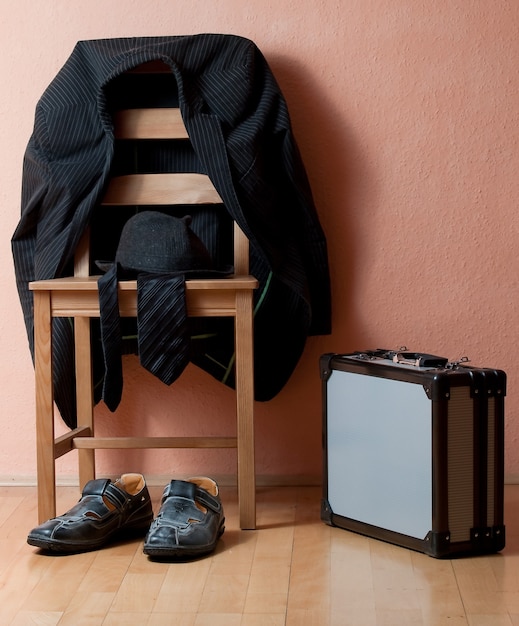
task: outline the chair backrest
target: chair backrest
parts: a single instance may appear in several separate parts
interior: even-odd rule
[[[221,210],[225,210],[221,198],[207,175],[196,173],[148,173],[117,176],[112,178],[102,202],[102,207],[143,206],[151,206],[156,207],[178,205],[221,205]],[[189,141],[189,137],[178,108],[143,108],[118,111],[114,116],[115,139],[120,140],[146,141],[153,140],[174,140]],[[249,244],[248,240],[238,225],[234,223],[233,241],[234,245],[234,275],[245,275],[249,274]],[[88,228],[82,238],[75,254],[74,272],[75,276],[88,276],[90,272],[90,233]]]

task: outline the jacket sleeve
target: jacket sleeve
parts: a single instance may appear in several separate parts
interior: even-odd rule
[[[12,237],[12,250],[17,287],[23,312],[31,355],[34,359],[34,317],[33,295],[28,286],[31,281],[39,279],[52,278],[56,269],[55,259],[63,255],[63,247],[60,243],[60,224],[53,221],[56,197],[63,194],[62,184],[57,186],[53,183],[52,164],[45,145],[46,128],[44,116],[37,107],[34,131],[29,141],[24,157],[22,179],[21,218]],[[69,320],[65,318],[57,318],[53,324],[53,354],[58,358],[53,358],[54,397],[61,414],[68,426],[74,427],[76,422],[74,371],[73,331]],[[50,254],[54,249],[58,254]]]
[[[11,241],[17,287],[24,316],[31,352],[33,348],[33,299],[27,283],[36,279],[35,261],[37,246],[37,235],[42,206],[46,204],[50,177],[48,160],[42,145],[41,139],[44,127],[44,119],[37,109],[34,131],[27,146],[23,161],[21,207],[21,217]]]
[[[295,140],[285,99],[264,56],[253,43],[249,42],[248,50],[241,64],[233,65],[232,71],[221,71],[206,78],[201,84],[205,113],[203,123],[211,126],[211,132],[204,132],[195,127],[188,129],[197,151],[207,168],[228,209],[251,241],[252,256],[268,268],[294,297],[306,303],[310,334],[326,334],[330,332],[330,284],[326,240],[314,203],[306,172]],[[213,158],[219,151],[219,143],[208,144],[207,137],[214,137],[221,131],[225,148],[225,157]],[[227,167],[230,173],[223,174]]]
[[[247,102],[244,108],[247,114],[242,116],[227,138],[227,147],[237,175],[237,187],[242,206],[247,207],[247,220],[250,227],[249,233],[258,244],[271,268],[281,281],[308,303],[311,319],[309,334],[327,334],[331,332],[331,292],[326,238],[318,216],[307,175],[293,131],[286,101],[266,60],[260,51],[256,49],[249,62],[249,84],[253,86],[246,95]]]

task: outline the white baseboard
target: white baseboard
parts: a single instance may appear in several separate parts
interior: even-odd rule
[[[258,475],[256,478],[257,487],[304,486],[321,486],[321,477],[309,475]],[[17,486],[35,487],[37,483],[35,476],[10,476],[0,475],[0,487]],[[146,480],[149,486],[165,486],[174,477],[163,475],[152,475],[146,476]],[[219,476],[211,476],[221,487],[231,487],[236,486],[236,477],[232,475],[221,475]],[[79,486],[79,481],[78,476],[57,476],[57,486]],[[519,485],[519,474],[507,474],[505,477],[505,485]],[[115,476],[110,476],[110,478],[118,478]]]
[[[299,486],[321,486],[321,476],[295,475],[258,475],[256,478],[256,483],[258,487]],[[0,487],[12,486],[13,487],[35,487],[37,483],[35,476],[4,476],[0,475]],[[173,477],[164,475],[151,475],[146,477],[146,481],[149,486],[166,486]],[[70,487],[79,487],[79,479],[77,475],[57,476],[57,486]],[[222,475],[220,476],[211,476],[221,487],[231,487],[236,486],[236,476],[228,475]],[[115,476],[108,476],[113,479],[118,478]]]

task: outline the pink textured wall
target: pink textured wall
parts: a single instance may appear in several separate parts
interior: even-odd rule
[[[227,32],[252,38],[267,57],[288,101],[296,133],[329,243],[334,299],[334,331],[331,337],[310,338],[302,361],[288,385],[275,400],[257,406],[257,470],[263,476],[319,477],[321,466],[321,407],[318,357],[322,352],[405,345],[455,358],[468,354],[474,364],[503,368],[508,374],[506,441],[506,471],[509,481],[519,478],[519,400],[515,349],[519,344],[518,307],[518,113],[519,3],[478,0],[438,3],[409,0],[266,0],[262,2],[181,0],[48,0],[42,3],[20,0],[1,9],[0,36],[2,139],[0,146],[1,299],[0,331],[2,339],[0,433],[0,478],[32,480],[35,474],[33,376],[13,274],[9,240],[18,220],[22,157],[32,126],[35,103],[79,39],[119,36]],[[126,367],[127,394],[117,416],[102,411],[105,431],[132,424],[149,431],[170,420],[173,433],[187,432],[184,427],[232,430],[233,393],[192,367],[169,391],[130,361]],[[112,473],[138,468],[150,475],[184,475],[197,471],[221,476],[234,472],[233,453],[182,451],[99,455],[101,472]],[[60,461],[61,474],[72,478],[76,471],[73,460]]]

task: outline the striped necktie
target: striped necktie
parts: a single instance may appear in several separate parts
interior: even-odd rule
[[[190,359],[190,337],[185,294],[185,277],[181,275],[140,273],[137,277],[137,330],[139,358],[141,365],[169,386],[182,374]],[[100,307],[101,336],[105,371],[102,393],[102,399],[111,411],[115,411],[122,397],[123,379],[121,353],[122,341],[119,316],[117,264],[114,264],[98,281]]]
[[[137,311],[138,344],[140,364],[168,385],[177,379],[189,362],[190,338],[187,315],[185,288],[185,276],[140,274],[137,279],[138,298]]]

